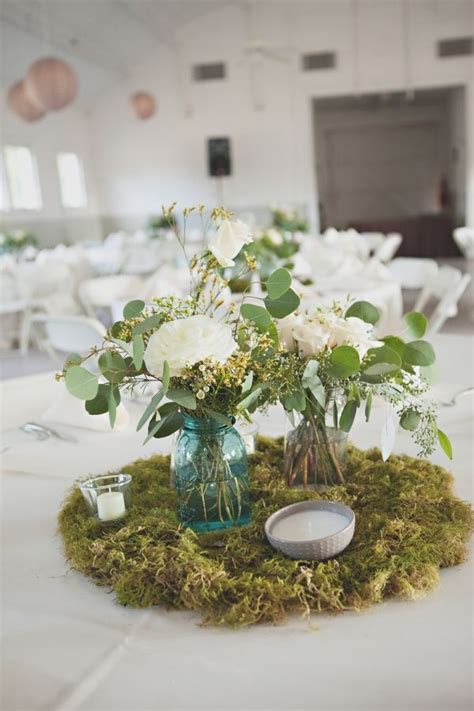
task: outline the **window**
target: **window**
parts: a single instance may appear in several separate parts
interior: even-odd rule
[[[4,157],[6,177],[6,182],[9,195],[2,198],[2,202],[7,206],[9,201],[12,210],[38,210],[42,208],[42,199],[35,156],[29,148],[24,146],[18,146],[6,145],[4,148]]]
[[[82,208],[87,206],[87,197],[82,163],[79,158],[75,153],[59,153],[57,156],[57,163],[60,187],[62,206],[68,208]]]

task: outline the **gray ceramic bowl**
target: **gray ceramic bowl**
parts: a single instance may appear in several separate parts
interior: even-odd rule
[[[346,548],[353,538],[355,526],[355,514],[351,508],[341,503],[337,502],[319,500],[317,501],[305,501],[290,505],[279,510],[270,516],[265,523],[265,533],[269,542],[274,548],[290,558],[306,560],[322,560],[336,556]],[[336,533],[326,537],[300,541],[280,539],[272,535],[272,530],[276,523],[286,517],[296,513],[309,510],[314,511],[330,511],[344,516],[347,520],[347,526]]]

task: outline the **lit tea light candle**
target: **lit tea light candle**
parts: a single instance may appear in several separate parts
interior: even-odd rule
[[[335,512],[327,510],[306,510],[291,514],[280,519],[272,526],[271,531],[272,536],[281,540],[294,541],[308,541],[327,537],[338,533],[348,526],[350,522],[347,517]]]
[[[97,497],[97,508],[98,518],[102,521],[111,521],[122,517],[126,512],[125,502],[123,494],[120,492],[113,492],[109,491],[101,494]]]

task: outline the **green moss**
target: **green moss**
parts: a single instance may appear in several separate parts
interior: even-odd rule
[[[405,456],[393,456],[384,464],[377,449],[364,452],[351,447],[348,458],[347,483],[322,493],[287,488],[282,479],[282,441],[260,438],[258,451],[251,459],[252,524],[245,527],[201,535],[179,527],[175,511],[175,492],[169,488],[169,457],[157,456],[130,464],[123,469],[132,475],[133,506],[125,521],[104,527],[88,515],[80,491],[73,489],[59,514],[59,526],[67,556],[74,568],[113,590],[120,604],[138,607],[157,605],[200,611],[205,622],[238,626],[267,622],[278,624],[293,612],[359,610],[393,595],[415,599],[437,585],[440,568],[459,564],[465,560],[472,523],[471,508],[452,494],[452,476],[442,467]],[[349,504],[356,511],[356,531],[351,545],[336,559],[318,563],[290,560],[275,552],[266,541],[263,528],[265,520],[272,512],[289,503],[312,498],[330,498]]]

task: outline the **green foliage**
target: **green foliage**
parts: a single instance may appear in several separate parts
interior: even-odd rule
[[[103,414],[109,411],[109,399],[112,391],[114,395],[114,402],[118,405],[120,402],[120,395],[119,391],[109,384],[99,384],[97,393],[95,397],[86,401],[85,406],[86,411],[91,415],[98,415]]]
[[[404,412],[400,419],[400,426],[404,429],[410,431],[414,431],[418,428],[421,419],[420,414],[415,410],[411,409]]]
[[[417,366],[431,366],[435,361],[435,355],[433,347],[427,341],[421,340],[416,340],[406,344],[404,352],[404,362],[410,365]]]
[[[267,331],[271,324],[271,317],[267,310],[262,307],[252,304],[243,304],[241,307],[241,313],[242,317],[254,323],[258,330],[262,332]]]
[[[123,310],[123,315],[124,319],[129,320],[127,319],[132,319],[139,316],[142,312],[145,306],[145,302],[142,300],[132,300],[126,304]]]
[[[407,328],[407,330],[411,338],[418,339],[422,338],[425,334],[427,329],[428,323],[427,319],[425,315],[419,312],[409,312],[404,315],[403,318]]]
[[[169,488],[169,457],[155,456],[123,467],[123,471],[132,475],[132,506],[126,518],[105,526],[88,514],[82,496],[75,487],[68,496],[59,515],[59,528],[69,565],[112,591],[120,604],[136,608],[160,606],[198,612],[207,623],[237,627],[262,623],[279,624],[293,614],[358,611],[391,597],[415,600],[438,585],[439,569],[460,564],[467,559],[472,522],[470,506],[453,496],[450,472],[425,460],[393,455],[384,463],[378,450],[349,449],[346,484],[323,492],[288,488],[284,481],[282,440],[259,440],[257,453],[249,458],[253,523],[246,526],[201,535],[178,525],[175,491]],[[274,511],[289,504],[308,499],[333,499],[353,507],[356,517],[355,535],[349,547],[336,559],[319,562],[290,560],[272,549],[264,537],[264,522]]]
[[[317,373],[319,365],[317,361],[311,359],[306,365],[303,373],[301,382],[303,387],[309,389],[312,394],[321,407],[324,408],[326,403],[326,395],[324,386]]]
[[[357,401],[349,399],[344,407],[339,420],[339,428],[345,432],[349,432],[352,427],[355,417],[357,410]]]
[[[395,374],[400,368],[403,362],[397,352],[388,346],[385,345],[380,347],[371,349],[367,352],[366,359],[368,364],[363,366],[362,371],[362,378],[365,382],[374,383],[381,382],[384,376]]]
[[[345,318],[356,317],[367,323],[374,325],[379,321],[380,314],[377,308],[367,301],[358,301],[353,303],[345,313]]]
[[[438,428],[437,432],[438,440],[442,449],[449,459],[453,459],[453,454],[452,445],[447,435],[442,431]]]
[[[142,335],[135,335],[132,340],[133,344],[133,364],[137,371],[141,369],[143,362],[143,358],[145,346]]]
[[[140,335],[149,332],[149,331],[157,329],[161,323],[162,319],[161,314],[156,314],[146,318],[135,326],[134,325],[133,332],[134,335]]]
[[[358,372],[360,368],[360,359],[357,350],[351,346],[347,346],[343,345],[333,349],[329,357],[329,372],[332,377],[338,379],[345,379]]]
[[[99,383],[98,383],[97,376],[81,366],[75,365],[68,368],[65,377],[66,386],[69,392],[78,399],[87,400],[92,400],[97,395]]]
[[[288,270],[284,268],[279,268],[271,274],[266,283],[268,297],[273,300],[282,296],[287,292],[291,285],[292,278]]]
[[[294,291],[290,288],[282,295],[272,300],[269,296],[265,300],[265,305],[268,311],[274,318],[279,319],[283,318],[294,312],[298,307],[300,303],[300,299]]]
[[[118,353],[114,351],[105,351],[100,356],[98,361],[100,370],[106,379],[113,384],[117,384],[121,382],[125,376],[127,369],[127,365],[124,358]]]
[[[183,389],[169,389],[167,392],[168,399],[174,402],[187,409],[195,410],[197,406],[196,398],[194,394],[190,391]]]
[[[150,402],[145,410],[142,415],[137,425],[137,431],[139,431],[157,409],[158,406],[161,401],[166,393],[165,387],[162,387],[160,391],[153,396]]]

